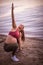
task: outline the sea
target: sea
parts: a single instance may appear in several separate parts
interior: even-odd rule
[[[16,8],[18,8],[16,5],[15,9],[14,15],[15,17],[15,21],[17,26],[21,24],[25,25],[24,26],[24,30],[26,38],[27,37],[33,37],[43,39],[43,5],[41,6],[37,6],[33,8],[24,8],[23,10],[21,9],[17,11],[19,12],[15,11],[18,10]],[[12,23],[11,12],[11,7],[7,7],[3,8],[5,7],[0,7],[0,34],[8,35],[8,34],[12,27]],[[20,7],[20,6],[19,5],[19,7]],[[22,10],[22,11],[21,12],[21,10]],[[8,13],[8,11],[9,11],[9,12]]]

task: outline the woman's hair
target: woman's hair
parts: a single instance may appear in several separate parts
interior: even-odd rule
[[[22,30],[20,31],[22,35],[21,38],[22,41],[25,41],[25,37],[24,30]]]

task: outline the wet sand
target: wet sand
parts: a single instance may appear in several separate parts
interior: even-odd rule
[[[23,45],[21,45],[22,47],[22,51],[20,52],[15,53],[17,54],[17,57],[21,60],[18,62],[13,62],[10,57],[11,57],[11,53],[8,53],[4,51],[3,47],[5,38],[7,37],[3,36],[0,36],[0,65],[43,65],[43,40],[36,39],[30,38],[26,38],[25,42],[21,44]],[[2,39],[3,39],[3,40],[2,41]]]

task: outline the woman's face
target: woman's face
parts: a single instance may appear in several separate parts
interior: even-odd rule
[[[18,29],[19,27],[19,31],[21,31],[25,28],[24,27],[23,25],[19,25]]]

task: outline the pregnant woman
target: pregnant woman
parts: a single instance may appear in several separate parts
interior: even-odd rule
[[[25,40],[25,35],[24,35],[24,26],[21,24],[17,27],[15,22],[16,22],[14,18],[14,7],[12,2],[12,9],[11,9],[11,13],[12,13],[12,28],[11,31],[10,30],[7,36],[5,42],[4,42],[4,49],[6,52],[12,52],[12,57],[11,58],[13,61],[19,61],[19,59],[16,56],[15,54],[17,50],[19,48],[19,50],[21,50],[21,42],[20,41],[22,40],[23,41]],[[20,40],[20,39],[22,39]]]

